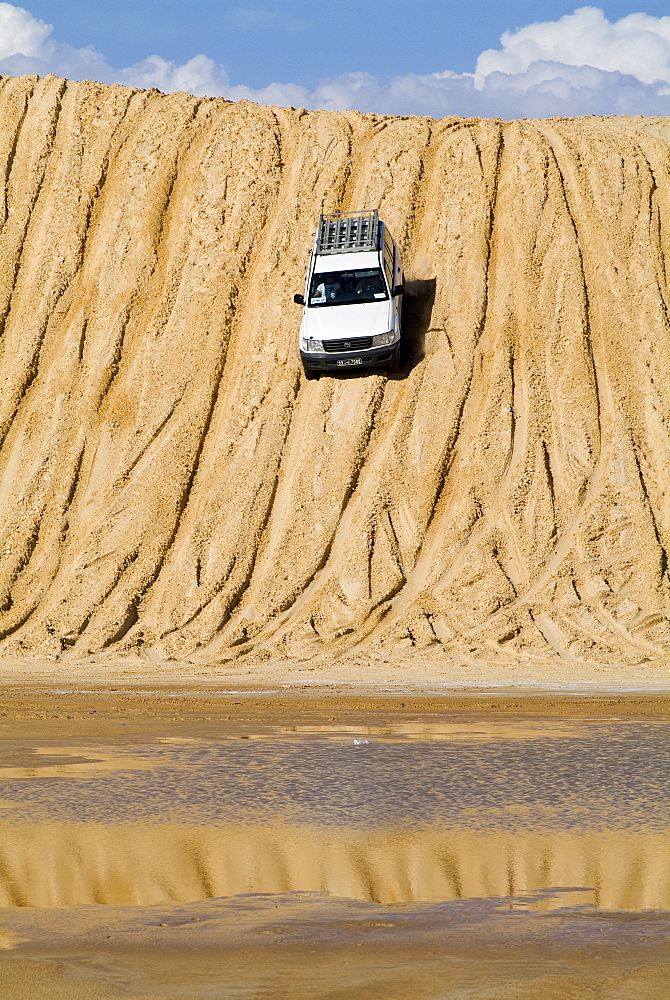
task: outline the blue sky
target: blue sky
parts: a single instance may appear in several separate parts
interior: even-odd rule
[[[228,68],[232,82],[259,88],[277,80],[312,86],[321,78],[359,70],[378,75],[437,72],[449,69],[459,72],[473,71],[479,52],[496,46],[502,32],[535,22],[554,20],[580,6],[563,0],[373,0],[260,0],[248,4],[240,0],[77,0],[27,0],[19,5],[54,26],[56,36],[77,48],[93,44],[114,66],[125,67],[156,53],[179,64],[202,52]],[[597,3],[611,22],[639,10],[658,17],[670,13],[669,0],[644,0],[640,2]]]
[[[587,7],[559,0],[328,0],[305,2],[298,0],[112,0],[27,0],[21,5],[0,2],[0,73],[54,72],[77,79],[90,78],[140,85],[280,103],[404,113],[457,114],[499,114],[505,117],[597,113],[629,113],[670,114],[670,12],[669,0],[643,0],[643,4],[615,0]]]

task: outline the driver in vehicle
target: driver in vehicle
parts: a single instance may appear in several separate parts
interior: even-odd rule
[[[362,295],[365,293],[377,294],[378,293],[384,293],[384,287],[382,282],[381,275],[378,273],[364,276],[356,283],[356,295]]]

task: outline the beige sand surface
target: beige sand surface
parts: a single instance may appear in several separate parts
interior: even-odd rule
[[[670,249],[670,142],[667,119],[628,118],[533,121],[403,118],[283,109],[36,77],[0,78],[0,161],[4,166],[0,219],[0,653],[19,675],[27,658],[111,673],[129,656],[138,673],[170,660],[196,675],[226,666],[253,678],[267,660],[327,676],[334,658],[363,676],[404,666],[406,675],[493,677],[593,678],[666,678],[670,643],[670,351],[667,262]],[[300,287],[319,211],[377,206],[402,246],[408,283],[406,370],[304,382],[296,347],[299,312],[291,297]]]
[[[0,952],[0,999],[13,1000],[28,994],[36,1000],[136,1000],[140,998],[237,1000],[472,1000],[659,1000],[667,994],[667,947],[664,942],[667,920],[651,913],[622,920],[620,915],[584,913],[530,913],[473,902],[460,904],[457,919],[446,910],[412,907],[403,910],[346,901],[330,901],[299,894],[294,898],[279,897],[278,908],[264,900],[210,901],[177,908],[82,908],[65,911],[13,910],[10,931],[21,942],[12,951]]]

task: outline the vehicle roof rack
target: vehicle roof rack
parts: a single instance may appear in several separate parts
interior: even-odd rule
[[[354,212],[323,214],[320,217],[315,251],[319,254],[329,254],[373,250],[378,250],[379,224],[377,209]]]

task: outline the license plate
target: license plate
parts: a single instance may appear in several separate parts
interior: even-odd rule
[[[349,359],[340,359],[336,361],[337,366],[343,366],[362,365],[362,358],[351,358]]]

